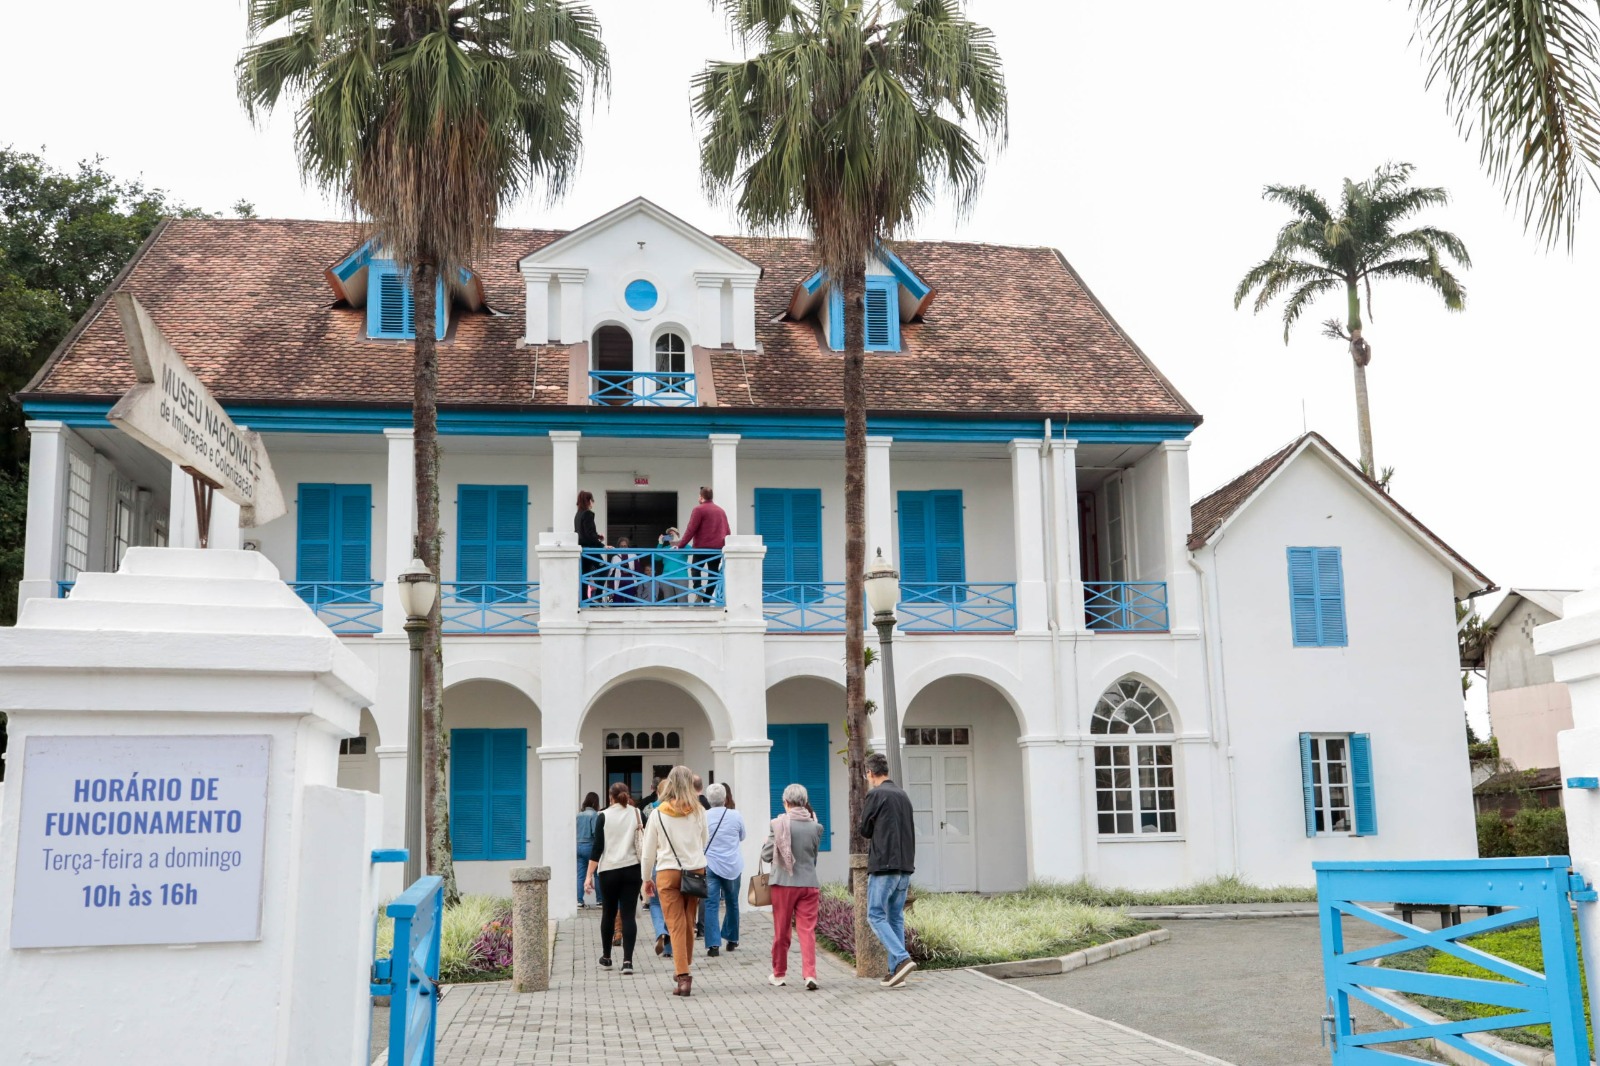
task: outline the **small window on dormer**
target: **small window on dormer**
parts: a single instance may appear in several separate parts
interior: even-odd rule
[[[400,271],[392,260],[372,260],[368,265],[367,330],[370,339],[411,339],[415,336],[413,296],[409,273]],[[438,283],[435,295],[436,337],[443,339],[446,331],[448,308],[448,294],[441,278]]]
[[[686,373],[687,346],[682,336],[676,333],[668,332],[656,338],[655,345],[656,372],[661,373]]]
[[[865,280],[864,301],[864,351],[900,351],[900,327],[897,278],[889,275],[868,275]],[[844,304],[842,292],[836,288],[831,291],[828,306],[828,331],[830,347],[837,351],[844,349]]]

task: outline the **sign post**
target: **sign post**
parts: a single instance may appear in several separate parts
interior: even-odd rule
[[[119,400],[106,417],[118,428],[177,465],[193,479],[200,547],[208,546],[212,494],[218,491],[241,508],[241,525],[247,528],[264,524],[285,513],[287,507],[259,434],[236,424],[156,326],[141,303],[130,292],[118,291],[113,295],[138,383]]]

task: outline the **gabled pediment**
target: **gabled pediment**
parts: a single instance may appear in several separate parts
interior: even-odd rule
[[[760,277],[761,266],[740,255],[719,241],[643,197],[639,197],[578,227],[518,261],[524,274],[540,267],[554,269],[586,266],[598,254],[603,258],[621,243],[645,241],[640,251],[653,258],[659,258],[663,253],[694,256],[701,270],[720,270],[731,276]],[[667,243],[668,248],[652,247],[653,243]]]

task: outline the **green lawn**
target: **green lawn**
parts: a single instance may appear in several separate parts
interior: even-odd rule
[[[1544,972],[1538,923],[1530,923],[1469,938],[1462,943],[1536,972]],[[1432,949],[1421,949],[1390,957],[1384,965],[1405,969],[1448,975],[1504,981],[1509,979],[1449,954]],[[1415,1002],[1453,1021],[1515,1013],[1511,1008],[1424,996],[1411,996]],[[1495,1035],[1514,1042],[1542,1048],[1552,1047],[1551,1032],[1548,1025],[1496,1030]],[[1580,985],[1583,997],[1585,1020],[1589,1024],[1589,1008],[1586,986],[1582,973],[1580,948]]]
[[[1168,890],[1144,891],[1101,886],[1085,880],[1070,882],[1037,882],[1024,891],[1025,895],[1064,899],[1071,902],[1100,907],[1141,907],[1187,905],[1296,902],[1316,902],[1315,886],[1256,886],[1229,876]]]

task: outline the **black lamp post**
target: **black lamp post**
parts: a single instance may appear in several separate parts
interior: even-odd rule
[[[873,613],[873,623],[879,634],[881,655],[884,667],[884,723],[890,776],[898,785],[905,786],[901,771],[901,740],[897,710],[892,640],[896,618],[894,612],[899,600],[899,574],[884,558],[879,547],[874,561],[865,574],[865,595]]]
[[[407,617],[404,626],[410,649],[410,670],[405,802],[405,845],[407,852],[404,880],[407,888],[420,878],[422,869],[422,791],[421,787],[422,753],[421,686],[423,640],[438,592],[437,579],[420,559],[415,559],[398,576],[399,604]]]

